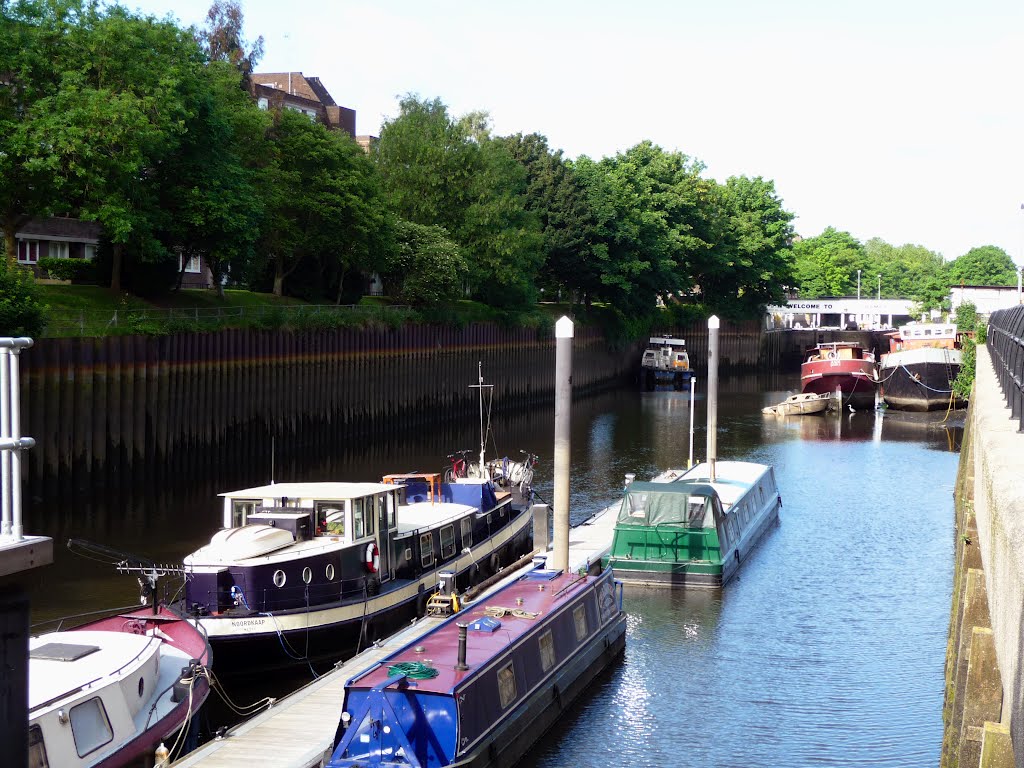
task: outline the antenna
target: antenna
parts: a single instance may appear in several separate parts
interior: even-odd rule
[[[482,362],[478,361],[478,384],[469,386],[478,389],[479,408],[480,438],[479,471],[481,477],[485,477],[485,452],[486,434],[484,428],[483,389],[493,389],[493,385],[485,385],[482,373]]]

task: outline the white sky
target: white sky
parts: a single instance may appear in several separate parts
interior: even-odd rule
[[[1024,3],[1019,0],[701,0],[609,2],[602,0],[474,0],[243,0],[247,39],[265,38],[265,55],[257,71],[296,71],[319,77],[338,103],[356,110],[358,134],[377,134],[383,118],[397,115],[397,97],[407,93],[441,99],[455,116],[477,109],[489,112],[497,135],[539,132],[569,157],[614,155],[646,139],[704,162],[707,176],[723,181],[732,174],[772,178],[801,235],[812,237],[831,225],[864,241],[877,235],[892,244],[919,243],[952,259],[978,245],[997,244],[1024,265]],[[125,6],[201,26],[211,0],[122,0]]]

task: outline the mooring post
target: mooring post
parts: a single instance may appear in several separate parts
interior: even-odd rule
[[[553,568],[567,571],[569,566],[569,487],[572,378],[572,343],[574,328],[572,321],[564,316],[556,322],[555,411],[554,461],[554,473]]]
[[[717,316],[712,315],[708,320],[708,362],[707,407],[707,459],[709,467],[709,478],[712,483],[716,480],[715,466],[717,455],[717,415],[718,381],[719,335],[720,320]]]

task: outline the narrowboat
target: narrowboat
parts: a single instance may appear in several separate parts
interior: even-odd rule
[[[509,564],[532,549],[529,489],[514,495],[486,478],[461,478],[442,483],[440,472],[386,475],[381,482],[335,482],[279,483],[223,493],[223,526],[206,545],[186,557],[185,610],[208,634],[217,657],[217,673],[345,658],[423,615],[441,570],[452,572],[464,588]]]
[[[962,361],[960,338],[955,324],[915,323],[900,327],[897,333],[890,335],[890,351],[881,357],[879,376],[883,400],[889,407],[900,410],[923,411],[963,406],[963,401],[954,394],[953,383],[958,376]]]
[[[512,768],[542,734],[560,721],[566,709],[624,649],[626,623],[620,587],[608,569],[596,575],[570,573],[538,567],[486,598],[486,604],[469,606],[414,642],[402,648],[346,682],[341,719],[329,768],[458,766],[462,768]]]
[[[646,482],[627,482],[616,521],[610,553],[605,563],[623,583],[649,586],[718,588],[726,585],[778,517],[781,501],[772,466],[752,462],[717,461],[713,480],[707,463],[701,463],[688,470],[669,470]]]
[[[824,394],[841,393],[842,402],[836,402],[837,407],[847,406],[857,409],[874,409],[878,380],[875,355],[855,342],[830,342],[816,345],[801,366],[801,389],[803,393]]]
[[[28,749],[30,766],[88,767],[118,768],[150,761],[162,744],[175,756],[184,753],[177,748],[197,738],[197,714],[208,695],[211,649],[201,629],[164,604],[93,620],[73,628],[45,633],[29,639],[29,722]]]
[[[646,388],[653,389],[659,385],[671,385],[678,389],[684,388],[691,378],[688,354],[685,348],[685,340],[668,336],[657,336],[649,338],[649,343],[641,358],[641,370]]]

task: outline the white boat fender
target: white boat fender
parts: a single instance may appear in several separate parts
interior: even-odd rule
[[[170,764],[170,754],[168,749],[162,741],[156,749],[154,755],[154,768],[167,768]]]
[[[187,667],[182,667],[178,680],[173,684],[172,689],[171,701],[177,703],[186,699],[189,695],[201,666],[197,659],[192,659]]]

